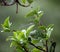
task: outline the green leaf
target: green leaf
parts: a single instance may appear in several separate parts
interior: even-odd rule
[[[54,26],[54,24],[51,24],[46,27],[48,28],[53,28]]]
[[[27,38],[26,34],[26,30],[24,28],[22,31],[25,37]]]
[[[32,52],[41,52],[39,49],[33,48]]]
[[[43,15],[43,11],[40,11],[39,7],[35,9],[30,12],[25,16],[28,17],[34,16],[33,21],[36,25],[38,25],[41,17]]]
[[[30,32],[30,36],[33,38],[36,38],[38,36],[36,34],[37,30],[34,30]]]
[[[46,38],[46,34],[45,33],[41,33],[40,37],[42,38]]]
[[[10,27],[12,23],[10,23],[9,18],[11,17],[7,17],[2,25],[3,28],[10,28]]]
[[[13,32],[15,38],[17,38],[19,40],[23,38],[24,38],[24,33],[20,31],[15,31],[17,32]]]
[[[10,32],[10,29],[6,28],[1,31],[2,32]]]
[[[24,33],[25,32],[19,31],[15,31],[17,32],[13,32],[14,36],[15,39],[16,37],[17,41],[19,41],[21,44],[25,42],[26,44],[27,40],[27,39]]]
[[[46,27],[44,26],[38,26],[38,28],[42,30],[46,30]]]
[[[31,4],[33,1],[34,0],[26,0]]]
[[[28,17],[33,16],[37,17],[38,18],[35,18],[39,20],[43,14],[43,11],[39,11],[40,9],[39,8],[41,7],[39,7],[33,10],[30,11],[32,12],[30,12],[25,16]]]
[[[26,1],[26,0],[22,0],[22,1],[25,5]]]
[[[19,45],[16,43],[18,42],[12,41],[10,45],[10,47],[15,46]]]
[[[33,29],[35,25],[32,25],[27,28],[27,33],[26,31],[27,36],[28,38],[28,36]]]
[[[3,29],[3,31],[8,32],[10,31],[10,27],[12,24],[11,22],[10,24],[9,18],[11,17],[7,17],[2,25]]]
[[[25,51],[21,48],[17,48],[17,50],[16,48],[17,52],[23,52]]]
[[[46,31],[47,38],[50,38],[50,36],[53,30],[53,26],[55,25],[51,24],[46,28],[47,33]]]
[[[38,13],[35,11],[37,10],[33,10],[29,12],[26,16],[27,17],[33,16]]]
[[[27,17],[33,16],[35,16],[33,15],[38,16],[39,7],[35,9],[30,11],[26,16]]]
[[[37,24],[40,20],[41,16],[42,18],[43,12],[41,11],[39,11],[38,7],[36,11],[37,12],[36,15],[34,22]]]
[[[37,18],[35,20],[39,22],[41,17],[42,17],[43,13],[42,11],[38,11],[36,15],[37,15]]]
[[[13,41],[17,40],[12,36],[9,36],[6,40],[6,41],[10,40]]]
[[[38,16],[39,18],[43,15],[43,11],[38,11]]]

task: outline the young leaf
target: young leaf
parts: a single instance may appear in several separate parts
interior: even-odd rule
[[[51,24],[46,28],[47,33],[46,31],[47,38],[50,38],[50,36],[53,30],[53,26],[55,25]]]
[[[43,15],[43,11],[38,11],[38,17],[41,17]]]
[[[24,36],[23,32],[19,31],[15,31],[17,32],[13,32],[15,38],[20,41],[20,39],[24,38]]]
[[[5,28],[10,28],[10,27],[12,23],[10,23],[9,18],[11,17],[7,17],[2,25],[4,29]]]
[[[26,34],[26,30],[24,28],[22,31],[25,37],[27,37]]]
[[[2,25],[3,29],[3,31],[7,32],[10,31],[10,27],[12,23],[10,23],[9,18],[10,17],[7,17]]]
[[[36,10],[33,10],[27,14],[26,17],[35,16],[33,15],[37,14]]]
[[[14,38],[16,38],[18,42],[22,43],[21,44],[25,42],[26,44],[27,38],[25,36],[24,32],[20,31],[15,31],[17,32],[13,32],[14,36]]]

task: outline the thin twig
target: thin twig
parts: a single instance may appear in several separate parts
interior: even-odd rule
[[[48,52],[48,40],[46,40],[46,52]]]
[[[18,3],[16,3],[16,13],[18,13]]]
[[[44,49],[40,48],[33,44],[34,43],[29,42],[29,44],[40,50],[44,52],[46,52]]]
[[[21,47],[26,51],[24,52],[28,52],[28,49],[24,46]]]
[[[17,43],[18,45],[22,47],[22,49],[26,50],[24,51],[27,52],[28,52],[28,49],[23,45],[19,43]]]

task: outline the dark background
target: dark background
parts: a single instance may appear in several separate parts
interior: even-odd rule
[[[0,6],[0,23],[1,25],[2,24],[5,18],[9,16],[12,17],[10,19],[13,23],[13,27],[11,28],[16,29],[20,29],[23,24],[27,24],[29,21],[29,19],[24,18],[25,14],[27,14],[30,10],[35,9],[35,8],[40,6],[40,8],[43,12],[44,10],[44,14],[42,18],[41,19],[44,25],[53,24],[54,24],[54,30],[51,36],[51,40],[52,39],[57,42],[56,51],[56,52],[60,52],[60,0],[35,0],[31,5],[31,6],[26,8],[19,6],[19,11],[17,15],[16,12],[16,6],[15,5],[8,7],[6,7]],[[5,38],[6,39],[9,35],[12,35],[12,33],[2,33],[0,32],[0,52],[9,52],[7,51],[11,52],[14,52],[14,49],[9,47],[10,43],[11,42],[6,42]],[[2,27],[1,26],[0,24],[0,30],[1,32]],[[31,8],[32,7],[34,8]]]

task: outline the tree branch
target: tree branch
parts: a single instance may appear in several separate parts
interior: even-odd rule
[[[29,7],[30,5],[31,4],[25,5],[20,3],[19,0],[11,0],[11,2],[9,2],[5,0],[1,0],[0,2],[2,3],[1,6],[11,6],[15,4],[16,4],[16,13],[18,13],[18,4],[21,6],[25,7]]]
[[[6,0],[2,0],[2,6],[10,6],[15,4],[15,0],[11,0],[11,2],[7,2]]]
[[[26,5],[20,3],[19,0],[11,0],[11,2],[7,2],[6,0],[1,0],[2,4],[2,6],[9,6],[13,5],[17,3],[18,4],[21,6],[26,7],[30,6],[30,4]]]

